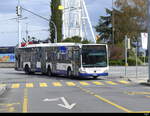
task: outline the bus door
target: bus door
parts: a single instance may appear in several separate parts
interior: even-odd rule
[[[46,73],[47,72],[46,68],[46,64],[47,56],[46,49],[45,48],[41,48],[40,53],[40,59],[41,65],[42,73]]]
[[[80,64],[80,50],[79,49],[75,49],[73,52],[73,64],[72,62],[73,66],[73,74],[74,76],[78,76],[78,74],[81,62]]]
[[[20,54],[17,56],[16,57],[17,63],[16,61],[17,65],[16,63],[17,67],[18,68],[22,68],[21,65],[21,55]]]
[[[32,51],[30,55],[31,57],[31,69],[36,69],[37,58],[37,54],[35,50],[37,49],[32,49]]]

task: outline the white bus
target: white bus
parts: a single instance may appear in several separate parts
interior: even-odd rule
[[[63,75],[69,77],[75,77],[88,76],[96,78],[100,76],[108,76],[109,65],[108,60],[108,49],[107,45],[103,44],[85,44],[65,43],[49,43],[45,44],[35,44],[20,48],[16,48],[15,52],[16,56],[16,67],[15,69],[19,71],[25,71],[25,72],[30,74],[31,73],[40,72],[44,74],[46,74],[50,76],[55,75]]]

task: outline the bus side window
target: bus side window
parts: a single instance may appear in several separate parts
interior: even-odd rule
[[[72,59],[72,51],[70,51],[72,50],[68,51],[68,59]]]
[[[80,56],[80,52],[76,50],[75,52],[74,50],[74,56],[75,60],[79,60]]]

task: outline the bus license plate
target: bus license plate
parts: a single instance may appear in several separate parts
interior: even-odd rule
[[[93,76],[97,76],[97,74],[93,74]]]

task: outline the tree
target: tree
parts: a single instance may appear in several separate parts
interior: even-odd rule
[[[100,37],[97,41],[98,43],[102,41],[102,40],[107,41],[105,40],[110,41],[110,39],[112,36],[112,22],[111,24],[112,20],[112,17],[111,19],[112,15],[112,11],[108,9],[106,9],[106,12],[108,16],[100,16],[99,22],[97,26],[95,26],[96,31],[98,32]]]
[[[82,38],[78,36],[73,36],[75,37],[68,38],[63,41],[65,43],[78,43],[87,44],[91,43],[91,42],[87,40],[83,40],[82,42]]]
[[[116,0],[115,4],[117,9],[121,12],[122,12],[122,14],[120,18],[121,23],[122,21],[122,26],[119,26],[121,27],[116,30],[117,32],[120,28],[121,29],[121,33],[125,36],[126,35],[133,40],[134,40],[134,39],[139,37],[140,33],[144,31],[145,33],[146,29],[145,23],[146,21],[147,7],[146,2],[147,4],[147,0]]]
[[[56,38],[55,35],[56,29],[55,31],[54,24],[55,24],[57,28],[57,36],[58,40],[56,41],[61,42],[62,38],[62,11],[58,9],[59,5],[61,5],[61,0],[51,0],[51,18],[49,23],[50,27],[50,38],[52,39],[50,39],[52,43],[54,43]]]
[[[100,17],[98,25],[95,27],[97,32],[98,32],[100,36],[100,40],[98,41],[105,39],[105,40],[109,40],[110,43],[112,43],[112,33],[114,34],[115,41],[115,44],[123,44],[124,40],[124,39],[126,35],[134,41],[140,34],[141,32],[146,31],[145,23],[146,21],[146,0],[116,0],[115,4],[116,6],[117,7],[112,10],[106,9],[107,16],[102,16]],[[115,29],[113,33],[113,28],[114,28]],[[113,27],[112,29],[112,25]]]

